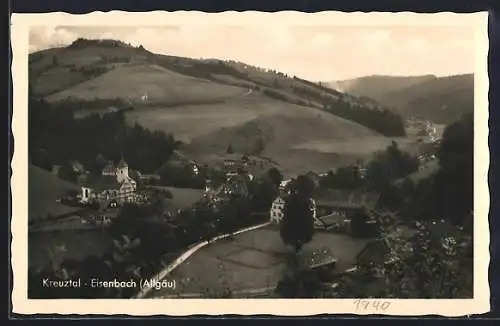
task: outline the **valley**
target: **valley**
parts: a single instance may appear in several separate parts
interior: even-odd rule
[[[393,251],[391,237],[405,243],[420,241],[415,235],[422,217],[432,232],[435,218],[454,219],[465,226],[471,210],[471,183],[473,119],[468,115],[451,126],[447,124],[460,112],[471,110],[467,99],[451,114],[433,112],[436,101],[451,103],[449,97],[463,90],[465,95],[455,100],[467,98],[468,82],[456,77],[443,81],[433,76],[389,78],[383,76],[335,83],[336,90],[326,84],[230,60],[187,58],[149,52],[143,47],[112,40],[78,39],[68,46],[32,53],[29,60],[28,237],[29,296],[33,298],[87,297],[98,298],[167,297],[173,295],[157,288],[125,289],[44,289],[39,280],[47,275],[57,279],[69,277],[144,280],[177,279],[179,296],[235,297],[264,289],[282,297],[297,297],[298,293],[287,293],[287,287],[303,284],[287,273],[299,267],[321,277],[315,283],[335,292],[345,275],[363,276],[366,258],[385,268],[394,256],[407,257]],[[355,292],[342,289],[341,297],[360,297]]]

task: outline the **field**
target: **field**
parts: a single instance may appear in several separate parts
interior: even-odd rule
[[[192,256],[171,273],[166,279],[171,280],[176,280],[178,287],[174,290],[152,291],[149,296],[155,298],[159,298],[176,294],[201,293],[208,289],[219,291],[226,285],[234,291],[243,291],[253,289],[263,289],[275,286],[284,274],[287,268],[285,261],[290,249],[285,248],[280,238],[278,229],[271,226],[237,235],[231,240],[221,240],[205,247]],[[329,233],[318,233],[314,235],[313,241],[305,246],[302,255],[306,256],[319,249],[328,249],[337,260],[336,269],[342,271],[353,266],[356,256],[366,244],[365,240],[352,239],[346,236]]]
[[[29,220],[42,218],[49,214],[53,216],[67,214],[79,210],[79,208],[69,207],[56,202],[59,197],[66,194],[70,190],[77,190],[81,189],[77,185],[61,179],[49,172],[37,167],[30,165],[28,169],[28,208]]]
[[[183,103],[220,100],[244,94],[247,90],[242,88],[214,83],[207,80],[182,75],[155,65],[124,65],[102,75],[46,97],[49,102],[64,100],[69,98],[85,100],[106,99],[116,99],[129,100],[133,102],[140,102],[143,95],[147,95],[147,103],[169,105]]]

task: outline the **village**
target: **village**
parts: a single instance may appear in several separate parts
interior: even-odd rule
[[[204,177],[203,186],[196,189],[161,185],[160,174],[143,174],[139,171],[131,169],[123,155],[118,162],[107,161],[99,174],[92,174],[81,164],[75,161],[71,166],[78,180],[78,186],[57,195],[53,203],[46,203],[46,210],[33,210],[29,213],[41,212],[45,214],[30,219],[29,232],[36,236],[47,234],[103,231],[112,227],[127,206],[146,207],[156,204],[160,198],[161,205],[155,216],[167,224],[178,225],[186,215],[196,214],[199,209],[209,209],[216,217],[212,227],[215,236],[226,229],[230,231],[258,223],[267,223],[271,229],[278,228],[283,217],[286,199],[290,194],[293,182],[300,176],[282,175],[272,163],[261,158],[233,153],[228,153],[215,165],[200,164],[178,153],[168,164],[181,167],[193,177]],[[315,229],[321,234],[346,236],[360,242],[352,245],[356,248],[349,256],[337,257],[327,245],[329,240],[312,248],[307,259],[311,268],[316,269],[333,268],[338,273],[355,270],[357,261],[368,255],[372,258],[374,250],[381,257],[387,257],[383,252],[391,250],[380,233],[381,226],[393,229],[401,237],[408,237],[414,234],[411,227],[402,222],[398,212],[379,208],[380,193],[361,188],[347,189],[333,189],[324,185],[337,171],[333,170],[320,173],[310,171],[303,175],[313,184],[313,190],[310,200],[310,207]],[[418,171],[407,177],[417,182],[420,174],[426,176],[436,171],[435,153],[431,151],[418,154]],[[245,199],[254,206],[248,213],[255,218],[238,220],[238,216],[227,217],[227,206]],[[278,180],[274,180],[277,192],[268,199],[269,203],[259,207],[254,204],[264,188],[254,188],[272,179],[273,172]],[[46,248],[53,264],[55,252],[59,253],[59,263],[72,258],[71,250],[64,244],[57,244],[52,248]],[[360,161],[348,168],[362,181],[369,173],[366,165]],[[210,233],[193,238],[196,242],[206,240]],[[429,148],[435,148],[439,141],[432,137]],[[53,172],[55,178],[62,167],[54,165]],[[232,220],[232,227],[227,229],[225,219]],[[85,253],[79,253],[79,259],[86,259]],[[52,191],[48,189],[38,189],[39,193]],[[373,246],[381,240],[384,246]],[[247,214],[236,211],[228,214]],[[136,216],[145,220],[148,216]],[[165,296],[154,292],[153,296]],[[273,237],[280,238],[276,232]]]
[[[72,167],[79,180],[80,189],[73,189],[55,199],[57,203],[66,208],[65,212],[59,216],[48,213],[50,218],[35,219],[36,223],[30,226],[32,231],[53,230],[67,227],[74,228],[102,227],[112,223],[113,218],[117,216],[120,208],[124,203],[145,204],[151,201],[155,193],[175,191],[175,187],[166,187],[158,186],[160,178],[157,174],[143,174],[139,171],[129,169],[127,162],[123,157],[117,163],[109,162],[102,170],[101,175],[92,175],[79,162],[73,162]],[[255,179],[254,175],[248,172],[250,161],[247,155],[227,154],[218,168],[224,175],[223,182],[216,183],[208,177],[202,191],[197,191],[199,197],[181,209],[190,209],[196,203],[202,201],[211,204],[214,208],[228,200],[230,195],[249,196],[248,183]],[[353,210],[362,209],[372,212],[376,206],[379,195],[360,191],[323,190],[316,191],[312,200],[315,222],[316,226],[332,227],[332,221],[346,219]],[[278,224],[283,215],[284,197],[289,193],[288,184],[297,176],[283,176],[279,186],[279,194],[273,201],[269,214],[269,218],[272,223]],[[432,170],[435,166],[436,156],[431,153],[422,153],[418,156],[419,164],[419,171],[426,170]],[[191,171],[193,176],[199,175],[201,166],[192,160],[176,162]],[[316,188],[320,188],[321,179],[327,177],[328,173],[318,173],[311,171],[305,174],[314,184]],[[366,177],[367,168],[360,164],[355,167],[362,179]],[[180,212],[181,208],[165,211],[166,216]],[[56,176],[61,166],[53,166],[53,172]],[[79,220],[80,225],[68,222]],[[434,143],[439,143],[434,139]]]

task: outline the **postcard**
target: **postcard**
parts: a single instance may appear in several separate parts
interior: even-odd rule
[[[228,12],[214,14],[199,12],[164,12],[134,13],[113,11],[78,15],[63,13],[13,14],[11,32],[13,96],[12,131],[15,139],[12,166],[12,231],[13,311],[20,314],[108,314],[188,316],[192,314],[306,316],[324,314],[465,316],[489,311],[488,136],[487,13],[461,14],[374,13]]]

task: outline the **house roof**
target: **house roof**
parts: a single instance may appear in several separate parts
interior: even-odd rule
[[[380,262],[385,261],[387,257],[386,254],[392,251],[397,251],[399,255],[403,255],[400,249],[403,248],[408,248],[409,244],[411,247],[411,241],[409,241],[417,232],[416,230],[405,226],[397,226],[390,233],[386,234],[384,238],[378,239],[371,242],[366,245],[361,252],[357,255],[357,259],[360,260],[368,259],[372,261],[376,261]],[[411,250],[406,250],[406,255],[411,254]]]
[[[358,262],[363,260],[366,261],[370,261],[375,263],[379,263],[384,261],[388,252],[390,251],[390,247],[389,247],[387,242],[383,239],[378,239],[369,243],[357,254],[356,259]]]
[[[110,162],[103,168],[103,172],[114,172],[115,168],[114,164],[111,162]]]
[[[380,194],[376,193],[362,192],[355,192],[339,190],[324,190],[317,192],[314,196],[316,200],[318,205],[323,206],[328,206],[342,208],[365,208],[370,210],[374,209],[379,199]]]

